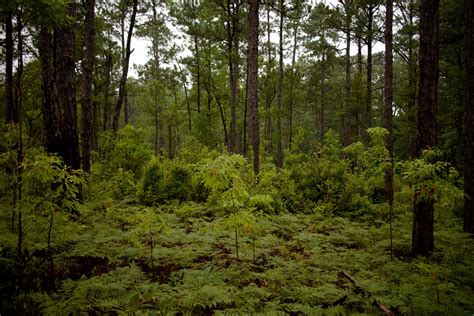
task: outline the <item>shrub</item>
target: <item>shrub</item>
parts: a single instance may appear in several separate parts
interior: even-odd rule
[[[144,130],[140,128],[136,128],[130,125],[128,125],[122,129],[120,129],[115,137],[106,134],[104,138],[105,156],[101,163],[103,166],[97,169],[101,171],[98,177],[110,179],[121,167],[125,171],[129,171],[134,175],[135,179],[140,179],[142,175],[143,169],[151,157],[152,153],[150,148],[147,144]]]
[[[163,201],[165,192],[165,174],[161,162],[157,158],[153,158],[148,164],[145,169],[144,175],[141,182],[141,189],[138,194],[141,202],[148,205]]]
[[[144,175],[141,181],[141,186],[138,193],[140,201],[148,205],[176,200],[181,201],[186,201],[193,197],[193,193],[196,188],[199,192],[199,187],[194,188],[193,174],[189,165],[185,165],[175,161],[161,161],[155,157],[148,164],[145,169]]]

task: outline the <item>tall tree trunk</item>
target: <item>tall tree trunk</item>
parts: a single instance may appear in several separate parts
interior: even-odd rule
[[[271,36],[270,13],[269,7],[267,5],[267,46],[268,52],[267,50],[268,55],[267,64],[267,73],[265,79],[266,80],[265,85],[265,90],[266,94],[265,96],[266,100],[265,109],[265,139],[267,144],[266,147],[266,153],[271,154],[273,150],[272,127],[271,107],[272,99],[271,93],[272,93],[274,89],[271,89],[270,80],[271,69],[272,65]]]
[[[294,87],[297,75],[297,70],[295,69],[296,65],[296,61],[297,43],[298,38],[299,20],[294,28],[293,41],[292,61],[291,64],[291,76],[290,91],[288,109],[287,123],[286,142],[286,147],[291,150],[293,131],[293,116],[294,94]]]
[[[246,74],[246,84],[245,93],[244,112],[243,125],[242,130],[243,128],[242,143],[242,155],[246,157],[247,157],[249,144],[248,143],[248,105],[249,87],[248,85],[249,81],[249,66],[248,57],[247,57]],[[247,51],[247,56],[248,56],[248,49]]]
[[[423,150],[435,147],[437,142],[436,135],[436,113],[438,94],[438,35],[439,0],[421,0],[420,13],[420,76],[419,99],[418,124],[417,149],[417,155],[421,156]],[[420,198],[421,192],[415,192],[414,203],[414,212],[412,238],[413,255],[422,255],[427,256],[434,247],[433,231],[434,227],[434,204],[433,189],[428,188],[429,192],[424,192],[422,198]]]
[[[393,0],[386,0],[386,11],[385,34],[384,33],[385,41],[385,63],[384,86],[384,126],[389,132],[386,138],[386,144],[389,154],[390,163],[393,163],[393,138],[392,115],[393,89],[393,30],[392,32],[393,24]],[[389,169],[385,171],[385,187],[386,197],[389,204],[390,237],[391,243],[390,241],[391,256],[392,254],[392,215],[394,198],[393,181],[393,165],[390,165]]]
[[[17,10],[17,38],[18,42],[17,46],[18,64],[17,70],[16,91],[16,101],[15,108],[17,112],[19,135],[19,140],[17,156],[17,175],[16,182],[14,182],[14,186],[13,195],[14,193],[12,216],[12,228],[14,228],[15,215],[16,211],[16,194],[18,191],[18,201],[21,201],[22,197],[23,171],[23,161],[24,157],[23,142],[22,110],[22,86],[23,64],[23,38],[22,34],[23,26],[20,9]],[[21,209],[19,212],[20,218],[18,227],[19,229],[19,234],[22,234],[21,228]]]
[[[465,91],[466,95],[464,120],[465,118],[464,142],[465,146],[464,167],[464,190],[465,194],[464,215],[464,231],[473,234],[474,232],[474,52],[474,2],[470,0],[465,0],[465,56],[466,60],[465,77]]]
[[[350,146],[351,128],[350,123],[351,112],[350,114],[351,106],[351,59],[350,55],[351,33],[351,18],[350,7],[352,0],[345,0],[344,4],[343,2],[346,16],[345,19],[346,45],[345,68],[345,98],[344,121],[344,133],[343,142],[344,146]]]
[[[361,115],[362,103],[363,94],[360,85],[362,81],[362,68],[363,64],[362,49],[362,43],[361,34],[356,35],[357,43],[357,71],[356,78],[359,80],[356,80],[357,83],[355,95],[357,100],[355,108],[356,110],[355,116],[356,126],[356,130],[357,140],[361,135]]]
[[[368,17],[367,26],[367,73],[366,96],[366,129],[372,127],[372,72],[373,64],[372,57],[373,35],[373,22],[375,6],[371,4],[368,8],[368,12],[367,17]],[[369,139],[369,137],[366,138]]]
[[[408,6],[409,4],[409,22],[410,26],[408,36],[409,40],[408,57],[408,73],[409,79],[408,84],[409,94],[407,107],[408,105],[408,119],[409,125],[407,138],[408,140],[408,159],[412,160],[414,158],[416,149],[416,116],[417,84],[417,70],[415,54],[414,49],[414,42],[413,38],[415,34],[413,30],[414,8],[413,0],[410,0]]]
[[[95,29],[94,25],[95,15],[95,0],[86,0],[85,3],[86,8],[85,19],[85,38],[84,42],[85,46],[84,51],[83,69],[82,88],[81,98],[82,108],[81,112],[82,118],[82,167],[85,172],[90,173],[90,155],[91,133],[91,109],[92,79],[95,54]]]
[[[248,23],[249,28],[248,53],[248,79],[247,83],[248,87],[248,97],[249,117],[248,121],[249,127],[249,138],[253,151],[253,166],[255,175],[258,175],[259,171],[259,132],[258,109],[258,43],[259,21],[259,0],[248,0],[249,4]]]
[[[115,108],[113,120],[113,130],[115,134],[118,131],[120,114],[125,96],[125,92],[128,73],[129,63],[131,52],[131,43],[137,10],[138,0],[134,0],[133,3],[132,13],[128,32],[127,39],[125,54],[122,65],[122,74],[119,87],[119,93],[117,101],[115,105]]]
[[[56,53],[54,62],[55,68],[55,93],[53,103],[58,102],[59,104],[55,105],[60,111],[60,116],[57,117],[59,120],[60,131],[54,144],[54,150],[51,152],[57,152],[63,159],[65,164],[75,169],[80,169],[80,163],[79,142],[77,130],[77,107],[76,103],[75,58],[75,26],[72,21],[54,30],[54,38]],[[71,3],[67,5],[68,15],[74,19],[76,14],[75,9],[75,3]]]
[[[13,79],[13,52],[14,48],[13,35],[13,22],[12,24],[13,15],[12,10],[7,10],[5,17],[5,30],[6,34],[5,41],[6,50],[5,71],[5,123],[18,123],[18,111],[14,108]]]
[[[320,100],[319,131],[319,140],[322,145],[324,143],[325,123],[325,81],[326,73],[325,75],[326,69],[326,58],[325,51],[324,49],[322,53],[321,68],[321,76],[320,80],[321,80],[320,86],[321,84],[320,91]]]
[[[280,12],[279,29],[279,70],[278,79],[277,102],[277,143],[276,164],[277,168],[282,168],[283,164],[284,156],[283,158],[282,121],[281,123],[282,118],[283,88],[283,78],[284,74],[283,59],[283,40],[284,8],[284,0],[280,0],[279,7]]]
[[[237,85],[238,81],[238,35],[237,31],[238,11],[238,1],[228,0],[228,5],[227,10],[228,10],[227,33],[228,56],[229,76],[230,98],[230,123],[229,146],[229,152],[236,152],[236,108],[238,93]],[[235,9],[231,8],[234,4]]]

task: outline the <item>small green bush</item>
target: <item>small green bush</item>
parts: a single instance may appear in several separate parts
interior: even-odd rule
[[[193,196],[193,192],[198,192],[200,189],[195,187],[196,184],[193,180],[193,172],[189,165],[185,165],[174,161],[168,161],[164,162],[154,157],[148,164],[145,169],[138,195],[141,202],[148,205],[176,200],[183,202],[192,198]]]

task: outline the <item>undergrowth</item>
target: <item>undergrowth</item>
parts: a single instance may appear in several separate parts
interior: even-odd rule
[[[0,313],[5,314],[159,314],[163,315],[250,314],[334,315],[357,314],[381,314],[380,305],[388,307],[394,314],[423,315],[471,315],[474,311],[474,263],[472,238],[461,232],[460,211],[462,183],[455,169],[442,162],[430,162],[431,153],[413,162],[396,162],[396,191],[393,224],[393,246],[391,250],[387,206],[383,197],[383,178],[388,162],[382,140],[385,131],[377,129],[371,131],[373,142],[368,150],[358,142],[342,150],[333,134],[328,133],[324,147],[317,144],[309,155],[288,153],[284,170],[277,170],[270,164],[264,164],[258,180],[253,175],[251,166],[244,157],[195,149],[193,153],[183,149],[174,160],[142,159],[150,152],[137,144],[128,144],[139,132],[130,127],[113,139],[127,152],[94,162],[92,176],[86,184],[81,175],[62,167],[60,160],[38,151],[31,151],[24,165],[24,201],[20,204],[22,212],[22,252],[18,253],[18,224],[11,222],[12,206],[6,197],[1,200]],[[436,195],[435,250],[428,258],[415,258],[410,254],[413,192],[424,188]],[[5,165],[14,165],[14,156],[5,154],[0,162]],[[4,174],[14,180],[14,169],[5,168]],[[9,193],[10,183],[1,186],[2,192]],[[83,203],[78,195],[78,184],[82,188]],[[358,284],[351,282],[345,275],[351,276]]]

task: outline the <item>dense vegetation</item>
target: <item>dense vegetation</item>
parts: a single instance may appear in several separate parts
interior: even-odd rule
[[[0,140],[0,313],[7,315],[40,314],[153,314],[170,315],[246,314],[339,315],[352,314],[469,315],[474,313],[474,256],[471,188],[472,160],[472,74],[473,4],[456,0],[422,1],[343,0],[329,4],[303,1],[153,1],[73,2],[64,0],[28,2],[17,0],[0,5],[5,26],[5,83],[0,91],[5,101]],[[133,50],[131,43],[137,36],[150,39],[150,58],[129,78],[128,69]],[[372,53],[373,45],[383,42],[385,50]]]

